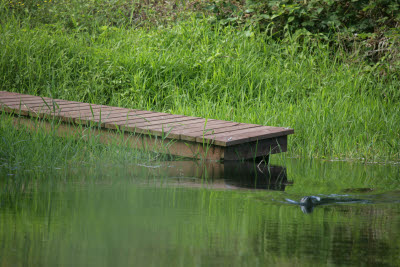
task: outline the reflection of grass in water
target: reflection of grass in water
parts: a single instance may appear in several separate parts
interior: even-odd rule
[[[365,193],[374,194],[400,189],[400,181],[399,166],[393,165],[366,164],[346,162],[326,162],[318,160],[308,161],[310,160],[287,159],[284,161],[287,168],[288,179],[293,180],[293,186],[287,187],[286,191],[292,194],[302,195],[323,194],[361,194]]]
[[[0,221],[0,239],[4,245],[0,253],[0,261],[38,263],[51,266],[61,261],[68,265],[84,265],[88,263],[98,266],[106,266],[111,262],[118,266],[126,266],[133,262],[137,265],[175,266],[212,265],[254,266],[258,264],[286,262],[292,264],[297,261],[303,265],[329,262],[340,264],[378,263],[383,262],[394,264],[398,262],[397,245],[400,240],[399,232],[400,222],[397,216],[398,209],[393,206],[339,206],[316,209],[312,215],[304,215],[298,207],[263,202],[260,193],[256,199],[253,194],[241,192],[161,188],[157,187],[139,188],[129,183],[114,184],[113,186],[87,185],[76,191],[76,185],[65,183],[62,187],[49,192],[40,192],[25,198],[20,198],[17,204],[7,203],[2,206]],[[12,248],[18,248],[14,253]]]
[[[379,164],[375,163],[369,164],[351,161],[326,161],[318,159],[314,160],[290,158],[283,154],[278,154],[271,157],[271,164],[285,166],[288,180],[293,181],[292,185],[286,187],[286,192],[293,194],[300,198],[295,201],[299,201],[302,196],[320,194],[377,194],[400,189],[400,179],[399,166],[397,163],[385,164]]]

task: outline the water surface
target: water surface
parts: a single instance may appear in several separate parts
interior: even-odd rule
[[[288,159],[273,163],[271,167],[249,163],[220,164],[214,163],[203,164],[196,162],[147,162],[125,165],[72,166],[67,169],[52,170],[45,174],[46,179],[33,178],[29,173],[22,177],[9,176],[3,168],[1,180],[2,186],[0,204],[0,266],[213,266],[318,265],[369,265],[400,266],[400,167],[396,165],[370,165],[340,162],[307,161]],[[306,196],[314,196],[324,201],[308,209],[301,205],[300,200]]]

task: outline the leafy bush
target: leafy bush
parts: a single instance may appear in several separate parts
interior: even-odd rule
[[[209,14],[214,15],[214,19],[222,24],[228,24],[241,25],[248,28],[256,28],[269,31],[278,38],[284,38],[288,34],[297,32],[302,35],[321,36],[355,54],[350,60],[366,60],[371,63],[369,69],[375,71],[384,76],[390,75],[399,77],[397,73],[400,73],[400,26],[400,0],[276,0],[269,1],[261,0],[215,0],[203,2],[203,8]]]
[[[263,28],[273,25],[276,31],[286,28],[293,30],[304,28],[313,33],[320,32],[329,32],[333,29],[338,30],[346,29],[347,31],[360,33],[362,32],[369,33],[379,31],[382,27],[391,28],[399,26],[400,18],[400,0],[296,0],[275,0],[271,1],[259,0],[236,1],[224,0],[216,0],[212,1],[204,1],[205,9],[216,13],[223,22],[235,22],[242,23],[245,21],[254,24]]]

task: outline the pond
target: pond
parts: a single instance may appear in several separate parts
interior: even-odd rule
[[[203,163],[190,161],[174,161],[112,165],[101,163],[95,166],[76,166],[52,170],[45,174],[46,179],[17,178],[3,173],[0,206],[0,266],[203,266],[328,265],[365,265],[400,266],[400,165],[387,165],[291,159],[278,159],[269,165],[249,163]]]

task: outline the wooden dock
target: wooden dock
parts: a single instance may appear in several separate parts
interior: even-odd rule
[[[101,135],[101,140],[109,142],[116,138],[115,131],[124,133],[124,143],[134,148],[153,150],[191,158],[199,158],[213,160],[237,160],[258,158],[273,154],[287,151],[287,136],[294,133],[293,129],[210,119],[124,108],[78,102],[0,91],[0,101],[1,111],[17,115],[15,121],[16,126],[25,125],[31,128],[37,128],[38,124],[29,117],[44,118],[39,126],[46,130],[51,128],[50,119],[57,119],[63,121],[57,129],[59,136],[75,134],[85,134],[86,125],[96,126],[95,131]]]

